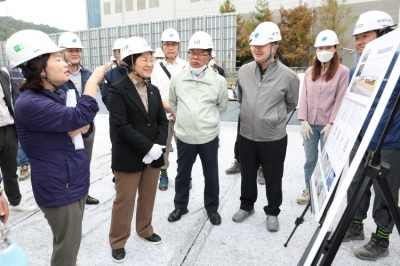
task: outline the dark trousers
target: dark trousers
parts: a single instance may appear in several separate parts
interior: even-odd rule
[[[7,125],[9,126],[0,127],[0,165],[3,178],[5,194],[6,194],[10,205],[16,206],[19,205],[22,196],[21,196],[18,182],[17,167],[18,141],[16,132],[15,125]]]
[[[390,213],[388,206],[376,179],[373,179],[373,181],[369,183],[368,187],[353,218],[361,221],[367,218],[367,213],[370,205],[371,193],[371,188],[372,186],[375,192],[375,197],[373,201],[373,205],[372,216],[377,226],[392,234],[392,232],[394,225],[394,221]],[[381,160],[389,164],[390,166],[390,171],[386,178],[392,193],[397,200],[398,196],[400,184],[400,150],[381,150]],[[366,160],[363,158],[349,187],[347,193],[347,199],[348,203],[355,190],[355,189],[362,175],[362,170]],[[355,144],[350,154],[350,163],[351,163],[358,149],[359,145]]]
[[[279,140],[267,142],[258,142],[250,140],[240,136],[240,147],[241,169],[242,182],[241,183],[241,204],[240,209],[248,211],[252,210],[257,199],[257,171],[261,163],[263,166],[263,172],[265,179],[266,196],[269,204],[263,208],[267,215],[278,216],[280,212],[280,206],[282,203],[282,181],[287,144],[287,136]]]
[[[65,205],[50,208],[40,207],[51,228],[53,235],[53,250],[51,260],[51,266],[75,266],[77,261],[77,257],[81,242],[82,230],[82,223],[85,205],[87,196],[84,196],[82,199]]]
[[[174,200],[175,208],[178,209],[183,210],[187,208],[189,200],[189,186],[191,178],[191,174],[192,168],[198,154],[202,164],[204,179],[205,177],[204,200],[204,205],[207,212],[217,212],[219,205],[219,186],[218,163],[218,145],[219,141],[218,137],[208,143],[200,144],[187,144],[178,139],[177,140],[177,147],[178,157],[177,162],[178,166],[177,171],[177,175],[175,181],[175,192],[176,192]]]
[[[237,135],[236,140],[234,146],[234,158],[238,161],[240,161],[240,114],[238,120]]]

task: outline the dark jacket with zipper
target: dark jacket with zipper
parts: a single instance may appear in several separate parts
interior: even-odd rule
[[[150,150],[154,144],[165,145],[168,134],[168,123],[158,88],[148,83],[147,91],[148,97],[148,114],[136,88],[127,74],[120,81],[111,85],[109,89],[109,98],[108,103],[110,115],[116,131],[116,136],[112,151],[112,170],[130,173],[143,171],[147,165],[141,161]],[[155,168],[161,168],[164,164],[164,158],[162,155],[160,158],[152,162],[151,166]]]
[[[21,93],[15,106],[15,122],[19,140],[22,147],[29,159],[31,166],[31,179],[34,196],[37,203],[40,207],[55,207],[65,205],[81,199],[88,193],[90,172],[87,149],[76,150],[67,132],[80,128],[90,123],[94,118],[99,109],[96,99],[83,94],[75,108],[65,106],[65,92],[59,89],[56,94],[44,88],[40,93],[28,89]]]
[[[69,89],[74,89],[76,94],[76,98],[77,102],[79,101],[80,97],[80,96],[74,84],[71,80],[69,80],[63,84],[59,86],[59,90],[60,89],[67,93]],[[92,72],[86,69],[81,66],[80,72],[81,72],[82,95],[83,94],[86,84],[92,73]]]

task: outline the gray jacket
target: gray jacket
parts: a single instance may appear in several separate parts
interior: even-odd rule
[[[281,63],[277,62],[270,63],[261,80],[261,74],[256,62],[251,62],[241,67],[238,78],[238,90],[239,102],[241,102],[240,119],[241,123],[240,128],[240,135],[250,140],[262,142],[279,140],[286,136],[286,124],[287,114],[296,108],[298,102],[299,90],[299,79],[296,73]]]

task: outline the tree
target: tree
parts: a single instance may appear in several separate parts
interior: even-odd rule
[[[282,39],[277,53],[280,59],[280,61],[288,66],[295,67],[299,67],[306,63],[309,58],[313,56],[308,50],[313,43],[314,39],[311,35],[311,29],[313,18],[315,16],[315,12],[310,9],[306,3],[303,4],[301,0],[300,0],[299,5],[292,9],[285,9],[282,5],[280,9],[281,21],[278,25],[281,32]]]
[[[312,34],[316,36],[320,31],[328,29],[334,31],[337,35],[341,46],[344,47],[348,44],[349,38],[345,34],[348,30],[350,25],[353,25],[353,23],[358,17],[353,15],[353,7],[349,5],[350,6],[345,6],[347,0],[321,0],[321,7],[319,7],[317,11],[318,15],[318,18],[316,22],[316,26],[314,34]]]
[[[267,0],[257,0],[254,12],[253,10],[249,19],[247,20],[242,19],[236,24],[239,29],[237,33],[237,57],[238,61],[242,62],[242,63],[252,57],[252,56],[248,42],[250,35],[255,29],[257,25],[265,21],[272,21],[272,12],[269,8],[269,4]]]
[[[230,0],[225,0],[220,6],[220,12],[221,14],[225,13],[236,12],[236,8],[234,4],[232,4]]]
[[[272,21],[272,12],[269,8],[269,4],[267,0],[257,0],[255,8],[257,10],[251,12],[253,25],[254,25],[254,29],[259,24],[266,21]]]
[[[64,31],[57,28],[46,25],[41,24],[39,25],[22,21],[23,20],[15,20],[14,18],[10,17],[0,17],[0,41],[5,41],[13,34],[18,31],[28,29],[40,30],[41,31],[49,34],[52,33],[56,33]]]

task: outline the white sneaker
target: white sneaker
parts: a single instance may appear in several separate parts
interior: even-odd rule
[[[310,196],[309,189],[305,189],[304,191],[303,189],[303,194],[297,198],[297,203],[303,205],[304,205],[308,204],[310,200]]]
[[[277,216],[273,216],[267,215],[267,230],[273,232],[277,232],[279,229],[279,222]]]
[[[37,210],[39,208],[36,206],[27,206],[21,203],[19,205],[15,206],[11,205],[10,204],[9,209],[12,213],[12,211],[17,212],[33,212]]]

